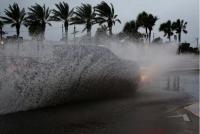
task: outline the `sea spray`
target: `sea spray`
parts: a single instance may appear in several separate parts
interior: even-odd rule
[[[106,48],[94,46],[83,46],[78,45],[74,46],[59,46],[54,49],[52,53],[47,54],[46,60],[40,60],[43,58],[39,57],[35,58],[34,56],[29,57],[21,56],[10,56],[0,55],[0,112],[1,114],[32,109],[75,101],[96,99],[113,96],[118,96],[124,94],[128,94],[136,89],[139,74],[138,73],[139,68],[136,63],[123,60],[120,59],[109,50]]]

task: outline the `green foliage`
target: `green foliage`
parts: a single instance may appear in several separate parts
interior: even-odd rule
[[[160,31],[164,32],[164,38],[166,35],[169,40],[170,41],[171,41],[171,37],[173,34],[172,23],[169,19],[167,22],[161,24],[159,30]]]
[[[17,38],[18,36],[19,38],[20,31],[20,27],[23,22],[25,18],[26,12],[25,14],[25,10],[23,7],[21,10],[17,3],[12,4],[14,5],[9,5],[8,9],[6,9],[4,10],[5,16],[1,16],[0,18],[2,19],[4,24],[9,24],[12,26],[10,27],[15,27],[16,29]]]
[[[63,22],[67,21],[71,21],[70,20],[73,14],[73,9],[69,11],[69,7],[68,3],[64,2],[59,2],[61,3],[55,4],[55,5],[57,9],[58,10],[54,9],[52,11],[53,13],[52,20],[57,21],[65,21]]]
[[[179,42],[181,42],[181,34],[182,32],[186,34],[187,34],[186,25],[187,27],[187,22],[186,22],[183,20],[177,19],[176,21],[172,23],[172,28],[178,35]]]
[[[110,7],[107,3],[103,1],[95,7],[94,8],[96,15],[97,13],[96,22],[100,24],[100,25],[104,23],[107,23],[107,25],[109,29],[110,35],[112,35],[112,30],[113,24],[114,26],[116,22],[122,23],[121,22],[117,17],[119,16],[115,14],[115,12],[113,4],[110,4]]]
[[[138,14],[137,19],[137,24],[139,27],[143,27],[147,29],[148,25],[147,21],[148,23],[148,15],[144,10],[142,13]]]
[[[55,4],[55,5],[57,9],[58,10],[53,9],[52,12],[53,12],[53,16],[50,18],[54,21],[63,21],[64,23],[66,38],[64,39],[68,40],[68,29],[69,23],[71,20],[73,13],[73,9],[69,11],[69,7],[68,3],[64,2],[59,2],[61,3]]]
[[[128,34],[132,33],[136,33],[138,31],[138,27],[136,21],[132,20],[133,21],[126,22],[123,29],[123,32]]]
[[[51,10],[44,5],[42,6],[38,4],[36,4],[34,5],[29,8],[28,17],[26,17],[25,22],[25,26],[27,26],[29,31],[29,34],[33,36],[39,36],[40,34],[40,39],[43,40],[44,40],[44,35],[46,27],[46,23],[47,24],[51,26],[51,22],[50,24],[51,19],[50,14],[51,14]]]
[[[118,14],[116,16],[114,7],[112,3],[108,4],[104,1],[98,4],[94,8],[89,4],[82,4],[74,10],[74,9],[69,10],[69,6],[67,2],[60,2],[55,4],[56,8],[52,10],[44,5],[42,6],[36,3],[27,9],[29,9],[28,16],[27,16],[24,8],[20,9],[17,3],[13,3],[13,5],[9,5],[8,9],[4,9],[5,16],[0,16],[0,29],[2,30],[3,24],[10,24],[11,26],[16,28],[17,37],[19,37],[21,24],[24,24],[28,29],[30,35],[35,37],[39,37],[43,41],[46,27],[46,25],[51,25],[50,21],[60,21],[64,22],[65,31],[66,33],[66,40],[68,37],[68,28],[69,24],[74,25],[85,25],[83,31],[87,30],[87,35],[91,37],[91,30],[93,25],[98,23],[101,27],[97,29],[96,35],[102,34],[101,35],[106,34],[108,29],[110,35],[112,35],[112,28],[116,22],[122,23],[118,18]],[[124,25],[123,32],[119,33],[126,37],[127,35],[130,37],[139,38],[144,37],[144,34],[139,33],[138,30],[141,27],[145,29],[146,39],[149,39],[149,44],[151,41],[151,33],[155,24],[158,19],[157,17],[144,11],[137,15],[136,21],[132,20],[128,22]],[[183,20],[178,19],[173,23],[169,20],[166,22],[161,24],[159,30],[160,31],[164,32],[164,38],[166,35],[170,42],[174,30],[178,37],[180,43],[181,41],[181,34],[183,33],[188,34],[186,29],[187,23]],[[51,12],[53,14],[51,17]]]
[[[146,36],[147,34],[147,39],[149,39],[149,44],[151,40],[151,33],[153,29],[153,27],[158,19],[157,16],[153,16],[152,14],[149,14],[144,11],[138,15],[137,20],[137,24],[140,28],[141,27],[145,28]]]
[[[125,36],[128,36],[130,40],[137,41],[138,41],[143,37],[141,33],[138,32],[138,25],[136,21],[135,20],[131,20],[131,21],[125,23],[123,30],[123,34],[125,34]]]
[[[84,24],[85,25],[85,29],[84,27],[83,31],[87,30],[87,33],[90,37],[91,35],[91,31],[92,25],[94,25],[96,23],[95,18],[95,14],[91,5],[89,4],[82,4],[79,8],[78,6],[74,12],[74,16],[75,15],[71,20],[72,20],[71,25],[75,24],[82,25]]]

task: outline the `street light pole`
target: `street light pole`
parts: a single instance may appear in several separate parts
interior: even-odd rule
[[[199,38],[197,37],[196,39],[197,43],[197,47],[198,49],[199,42]]]
[[[76,33],[78,33],[78,31],[76,31],[76,28],[74,24],[74,30],[72,34],[74,35],[74,45],[76,41],[75,42],[76,38]]]
[[[62,25],[62,41],[63,39],[63,23]]]

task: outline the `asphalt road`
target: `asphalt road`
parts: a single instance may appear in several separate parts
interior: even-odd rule
[[[171,92],[159,91],[146,91],[145,89],[141,89],[136,93],[134,97],[110,100],[91,102],[69,105],[64,105],[51,108],[47,108],[25,112],[21,112],[0,116],[0,133],[3,134],[65,134],[135,134],[198,134],[198,117],[183,109],[184,106],[193,103],[188,97],[183,94],[179,94]],[[190,121],[186,121],[181,117],[171,117],[174,116],[181,115],[186,114]]]
[[[199,73],[198,71],[185,73],[181,72],[174,72],[168,75],[162,76],[153,82],[149,81],[139,88],[135,94],[130,97],[98,101],[70,104],[23,112],[14,113],[0,116],[0,134],[199,134],[199,118],[183,107],[185,107],[198,102],[198,100],[199,86],[198,79]]]

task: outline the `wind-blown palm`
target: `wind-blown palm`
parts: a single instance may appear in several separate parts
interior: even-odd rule
[[[132,21],[125,23],[123,30],[124,33],[128,34],[132,34],[137,33],[138,29],[138,25],[137,27],[136,21],[132,20]]]
[[[41,40],[44,40],[44,36],[46,28],[46,24],[47,24],[51,26],[50,20],[51,22],[51,16],[50,18],[51,11],[50,9],[45,7],[45,5],[42,6],[38,4],[36,4],[34,5],[29,8],[28,17],[26,17],[25,25],[28,27],[30,35],[42,35],[40,36]]]
[[[186,22],[183,20],[178,19],[177,21],[172,23],[172,29],[175,30],[178,35],[179,44],[181,41],[181,36],[182,32],[186,34],[187,34],[186,25],[187,27],[187,22]]]
[[[149,44],[151,41],[151,35],[153,28],[155,24],[158,19],[157,17],[152,15],[153,14],[149,14],[148,16],[148,20],[147,18],[148,22],[147,20],[148,24],[147,27],[149,31],[149,36],[148,34],[149,40]]]
[[[123,29],[123,33],[127,36],[132,40],[135,41],[140,41],[138,40],[142,38],[142,34],[138,32],[138,25],[136,21],[134,20],[132,20],[126,23],[125,24]]]
[[[146,39],[149,39],[149,44],[151,40],[151,33],[153,29],[153,27],[158,19],[157,17],[152,15],[153,14],[149,14],[143,11],[143,12],[138,15],[137,19],[137,23],[139,27],[143,27],[145,30],[147,37],[146,35]]]
[[[97,5],[94,9],[95,9],[95,13],[97,14],[96,20],[98,24],[99,23],[100,25],[104,23],[107,23],[107,27],[108,25],[110,35],[112,35],[112,30],[113,24],[114,26],[116,22],[122,23],[121,22],[117,17],[118,15],[115,14],[115,12],[113,4],[109,4],[112,6],[109,6],[106,2],[102,1],[101,3]]]
[[[137,18],[137,24],[139,27],[143,27],[145,29],[146,37],[148,38],[147,34],[148,36],[148,26],[147,22],[148,18],[148,14],[144,11],[138,15]]]
[[[23,22],[25,18],[26,12],[25,14],[25,10],[24,8],[22,9],[21,10],[17,3],[12,4],[14,5],[9,5],[8,9],[6,9],[4,10],[5,16],[1,16],[2,20],[3,18],[3,23],[6,24],[11,24],[11,27],[15,27],[16,28],[16,32],[17,38],[19,37],[20,33],[20,29],[21,25]]]
[[[172,23],[169,19],[167,22],[161,24],[159,30],[160,31],[164,32],[164,38],[166,35],[169,40],[169,43],[171,41],[171,37],[173,34]]]
[[[66,38],[67,41],[68,37],[68,29],[69,23],[73,14],[73,9],[69,11],[69,7],[68,3],[64,2],[60,2],[59,4],[55,4],[55,5],[57,8],[57,10],[53,9],[53,13],[52,20],[57,21],[63,21],[64,23]]]
[[[92,6],[89,4],[82,4],[79,8],[78,6],[74,12],[74,16],[75,15],[72,19],[72,22],[69,24],[73,25],[74,24],[83,25],[84,23],[85,27],[82,31],[83,31],[87,30],[87,34],[90,38],[91,37],[91,33],[92,25],[94,25],[96,23],[95,20],[95,16]]]

